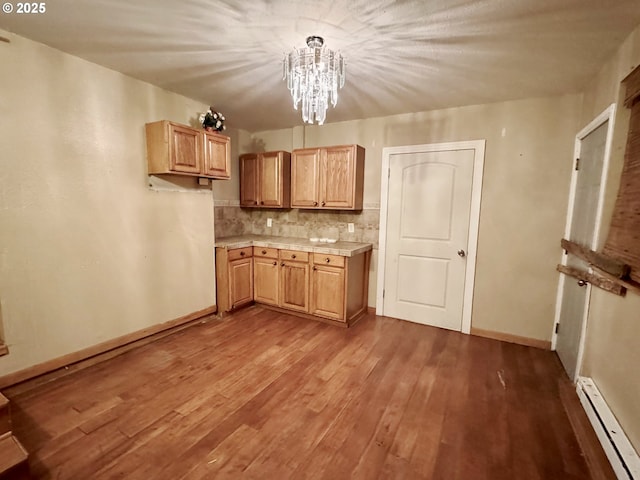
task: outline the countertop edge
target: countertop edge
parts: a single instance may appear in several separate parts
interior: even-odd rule
[[[233,249],[253,246],[303,251],[312,253],[329,254],[350,257],[361,254],[373,249],[373,245],[369,243],[351,242],[340,241],[334,244],[328,243],[310,244],[311,242],[305,239],[296,239],[285,237],[280,238],[276,237],[264,238],[257,237],[249,238],[243,236],[238,238],[230,237],[224,237],[215,241],[214,246],[217,248]]]

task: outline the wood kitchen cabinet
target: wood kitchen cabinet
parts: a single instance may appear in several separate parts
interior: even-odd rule
[[[240,306],[255,302],[276,310],[344,326],[352,324],[366,311],[368,303],[368,284],[371,249],[351,256],[310,252],[288,248],[249,246],[234,248],[230,246],[216,248],[217,301],[219,312],[229,312]]]
[[[204,176],[221,179],[226,179],[230,178],[230,138],[224,135],[215,132],[201,131],[201,133],[204,137],[203,166],[203,172]]]
[[[281,151],[274,152],[254,153],[245,154],[240,156],[240,203],[241,207],[265,208],[290,208],[290,168],[291,156],[289,152]]]
[[[280,269],[279,262],[278,250],[273,248],[263,247],[253,247],[254,271],[254,301],[262,303],[277,306],[279,302]]]
[[[230,175],[230,138],[215,132],[210,132],[167,121],[159,121],[145,124],[147,151],[148,174],[176,174],[221,179],[228,179]]]
[[[217,296],[217,305],[219,311],[229,311],[252,302],[254,297],[254,276],[253,271],[254,265],[252,255],[252,246],[234,249],[216,248],[216,266],[217,280],[216,284]]]
[[[334,255],[313,253],[310,287],[310,314],[342,322],[350,322],[363,313],[367,309],[368,289],[368,272],[370,257],[370,251],[351,257],[346,257]]]
[[[279,305],[280,307],[305,313],[309,311],[309,253],[292,250],[279,250],[280,264],[280,292]]]
[[[321,209],[362,210],[364,175],[364,164],[365,152],[364,148],[358,145],[345,145],[329,147],[301,149],[293,150],[291,160],[291,206],[298,208]]]

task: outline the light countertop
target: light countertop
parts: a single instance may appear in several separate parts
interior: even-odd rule
[[[215,240],[215,247],[231,249],[253,246],[295,250],[325,254],[330,254],[350,257],[363,253],[372,249],[372,244],[366,243],[339,241],[335,243],[313,242],[306,238],[272,236],[260,235],[242,235],[238,236],[224,237]]]

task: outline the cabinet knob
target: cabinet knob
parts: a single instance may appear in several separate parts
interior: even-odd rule
[[[281,262],[281,266],[285,267],[283,266],[285,266],[284,261],[282,264]]]
[[[317,271],[317,267],[314,266],[313,269],[315,271]]]
[[[277,262],[275,260],[273,263],[274,266],[277,266]]]
[[[296,256],[294,253],[292,256],[292,259],[295,259],[296,257]]]
[[[314,204],[312,205],[317,206],[318,204],[318,202],[314,202]]]
[[[260,204],[263,205],[264,205],[264,201],[261,201]]]
[[[330,263],[330,258],[326,258],[325,261],[326,263]]]
[[[266,250],[262,250],[261,252],[263,255],[267,253],[267,251]]]
[[[245,252],[243,251],[241,252],[240,253],[241,256],[245,256]]]
[[[253,204],[256,205],[259,203],[257,201],[253,201]]]
[[[322,206],[325,206],[326,204],[326,203],[324,200],[322,203]]]

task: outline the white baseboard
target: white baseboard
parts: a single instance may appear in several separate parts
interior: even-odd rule
[[[618,479],[623,480],[640,480],[640,457],[633,447],[592,379],[587,377],[578,377],[576,389],[581,402]]]

